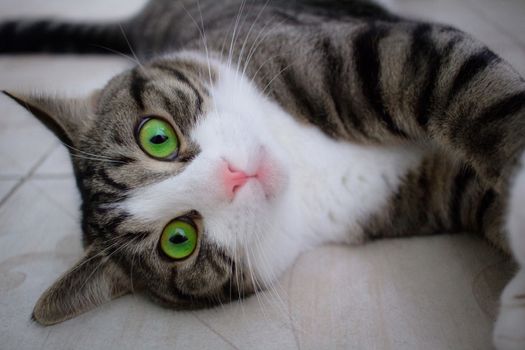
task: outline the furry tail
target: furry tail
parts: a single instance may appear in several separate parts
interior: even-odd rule
[[[112,54],[116,51],[123,53],[130,53],[130,48],[121,26],[116,23],[103,24],[73,23],[50,20],[13,20],[0,23],[0,53],[36,53],[40,52],[53,53],[83,53]]]

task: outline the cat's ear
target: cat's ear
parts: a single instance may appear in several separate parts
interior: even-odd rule
[[[13,91],[1,91],[7,96],[11,98],[21,106],[31,113],[58,137],[61,141],[67,145],[73,146],[76,139],[89,128],[94,118],[94,111],[99,92],[99,90],[84,98],[57,98],[43,95],[31,94],[26,94]]]
[[[33,319],[43,325],[52,325],[67,320],[109,301],[130,292],[130,280],[120,267],[99,252],[88,250],[84,257],[45,291],[36,304],[33,313]]]

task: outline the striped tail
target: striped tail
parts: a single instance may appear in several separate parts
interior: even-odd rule
[[[13,20],[0,23],[0,54],[5,53],[84,53],[111,54],[116,52],[125,53],[130,53],[130,47],[120,25],[116,23],[100,24],[61,22],[53,20]]]

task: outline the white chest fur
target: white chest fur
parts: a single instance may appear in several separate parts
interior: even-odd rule
[[[302,224],[301,232],[306,246],[314,246],[321,243],[332,242],[358,243],[362,241],[362,226],[370,215],[382,209],[399,186],[400,182],[409,169],[415,168],[420,164],[423,154],[422,150],[411,145],[388,147],[352,144],[347,142],[333,140],[314,127],[299,125],[291,116],[283,116],[274,131],[282,147],[287,149],[289,155],[290,191]]]

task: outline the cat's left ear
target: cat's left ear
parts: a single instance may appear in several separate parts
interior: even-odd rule
[[[84,257],[43,293],[36,304],[33,311],[33,319],[43,325],[52,325],[67,320],[96,307],[104,303],[128,293],[131,291],[129,278],[120,267],[99,251],[89,248]]]
[[[94,111],[99,92],[99,90],[84,98],[57,98],[43,95],[31,94],[27,94],[11,91],[1,91],[6,95],[30,112],[58,137],[64,144],[71,146],[75,146],[75,140],[78,140],[80,135],[86,132],[90,126],[94,118]]]

